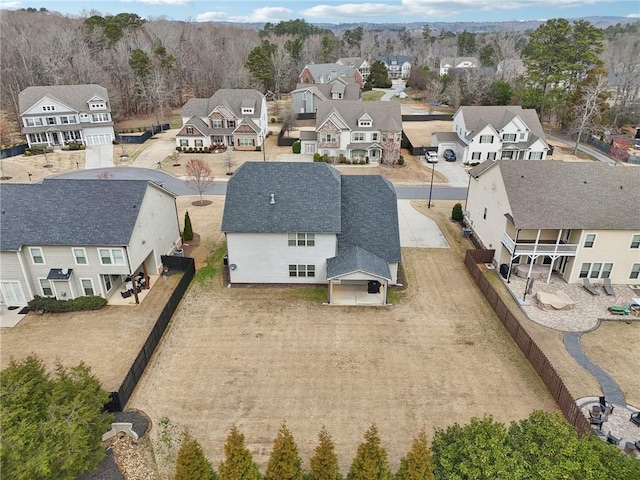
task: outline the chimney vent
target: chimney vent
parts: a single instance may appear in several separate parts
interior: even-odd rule
[[[273,194],[270,194],[271,198],[270,200],[270,204],[272,205],[276,203],[275,200],[275,194],[271,193]]]

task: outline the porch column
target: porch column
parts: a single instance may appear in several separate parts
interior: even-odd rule
[[[557,253],[558,251],[559,242],[562,234],[563,229],[560,229],[557,237],[552,257],[552,261],[550,265],[549,271],[546,283],[549,284],[552,271],[555,261],[558,257]]]
[[[537,248],[539,241],[541,231],[542,230],[538,229],[535,243],[534,244],[534,248],[532,256],[531,254],[532,260],[529,269],[527,277],[527,280],[530,279],[531,274],[534,263],[537,257]]]
[[[329,283],[329,304],[332,304],[332,300],[333,286],[333,280],[330,280]]]
[[[512,269],[513,261],[514,259],[517,255],[517,245],[519,234],[520,229],[516,229],[516,233],[515,237],[514,242],[513,252],[510,253],[510,258],[509,267],[507,275],[507,283],[509,283]]]

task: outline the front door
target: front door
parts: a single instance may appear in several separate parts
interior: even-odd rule
[[[6,306],[17,306],[26,305],[25,299],[20,283],[17,281],[2,281],[1,284],[1,289],[4,299]]]

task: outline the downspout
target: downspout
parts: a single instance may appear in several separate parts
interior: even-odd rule
[[[20,248],[16,253],[20,266],[27,289],[31,299],[35,298],[34,297],[33,291],[32,291],[30,283],[30,277],[27,276],[27,273],[23,262],[22,255],[22,247],[20,247]]]
[[[512,254],[511,255],[510,263],[509,264],[509,268],[507,276],[507,283],[510,283],[510,278],[512,269],[513,261],[515,257],[520,229],[516,229],[516,234],[514,244],[514,250]]]

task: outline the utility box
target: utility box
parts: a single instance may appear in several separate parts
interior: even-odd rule
[[[463,227],[462,230],[462,236],[465,238],[469,238],[471,234],[471,229],[467,227]]]

